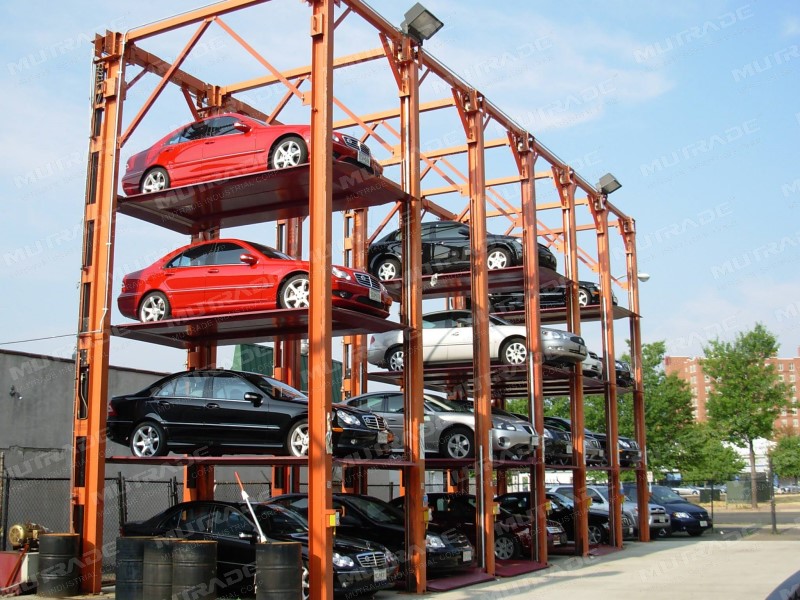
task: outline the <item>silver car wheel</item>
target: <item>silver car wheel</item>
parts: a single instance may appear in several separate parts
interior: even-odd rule
[[[307,420],[303,420],[295,424],[289,432],[288,441],[288,450],[291,456],[303,457],[308,455],[309,445],[309,428]]]
[[[166,171],[162,168],[154,168],[147,173],[141,183],[140,188],[142,193],[150,193],[159,191],[165,189],[169,186],[169,177]]]
[[[524,364],[527,356],[527,348],[525,343],[521,341],[513,341],[504,347],[502,359],[504,363],[515,365]]]
[[[381,262],[377,270],[379,280],[384,281],[398,278],[400,275],[400,263],[394,259],[386,259]]]
[[[295,276],[286,283],[281,291],[282,305],[286,308],[309,308],[310,281],[304,276]]]
[[[402,371],[404,367],[404,353],[402,349],[393,350],[387,359],[387,366],[388,370],[393,371]]]
[[[589,305],[589,294],[586,290],[581,288],[578,292],[578,302],[581,307],[585,307]]]
[[[508,535],[501,535],[495,539],[495,559],[506,560],[513,558],[516,553],[515,543],[512,537]]]
[[[165,296],[160,293],[151,293],[143,300],[139,310],[139,319],[143,322],[155,322],[160,321],[166,318],[168,314],[168,302]]]
[[[487,257],[487,268],[490,270],[500,269],[509,266],[510,258],[508,254],[504,249],[498,248],[490,251]]]
[[[290,137],[279,143],[275,148],[272,155],[272,168],[281,169],[295,166],[305,162],[305,146],[301,139],[296,137]]]
[[[304,563],[302,570],[302,594],[303,600],[309,600],[310,596],[310,576],[308,567]]]
[[[591,525],[590,523],[588,530],[588,540],[590,544],[601,544],[603,541],[603,535],[601,527],[597,525]]]
[[[472,442],[467,436],[461,433],[456,433],[449,438],[447,442],[447,455],[453,458],[467,458],[470,454]]]
[[[163,442],[161,431],[156,426],[149,424],[143,424],[136,429],[131,440],[131,449],[134,455],[140,457],[147,457],[158,456]]]

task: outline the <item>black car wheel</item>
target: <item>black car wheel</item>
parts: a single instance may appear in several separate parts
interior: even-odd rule
[[[386,359],[387,369],[390,371],[402,371],[404,366],[404,353],[403,348],[398,346],[391,348],[387,352]]]
[[[508,340],[504,342],[500,350],[500,359],[502,363],[512,365],[519,365],[524,364],[527,356],[527,349],[524,338],[517,337]]]
[[[511,266],[511,257],[509,252],[503,248],[493,248],[488,252],[487,259],[487,267],[489,270],[502,269]]]
[[[518,542],[514,536],[510,534],[504,534],[495,538],[494,550],[495,552],[495,558],[501,560],[508,560],[517,556],[520,552]]]
[[[146,421],[137,425],[130,437],[130,448],[132,453],[138,457],[150,457],[163,456],[168,453],[166,434],[164,430],[158,423],[151,421]]]
[[[703,534],[703,530],[687,530],[687,533],[692,537],[699,537]]]
[[[169,301],[165,294],[157,291],[147,294],[141,302],[139,308],[138,314],[140,322],[154,322],[163,320],[169,318],[171,309]]]
[[[380,260],[376,269],[376,273],[379,280],[384,281],[400,278],[401,274],[401,265],[399,261],[390,257]]]
[[[280,141],[272,148],[269,159],[269,168],[274,169],[283,169],[299,165],[308,162],[308,150],[304,140],[298,136],[288,136]]]
[[[286,447],[289,455],[297,457],[303,457],[308,455],[309,443],[309,427],[307,419],[301,419],[292,425],[287,435]]]
[[[454,427],[443,434],[440,439],[440,455],[446,458],[459,459],[470,458],[474,456],[474,435],[472,431],[465,427]]]
[[[170,182],[169,174],[164,168],[156,167],[147,172],[141,181],[140,186],[140,191],[143,193],[150,193],[159,191],[170,187]]]
[[[671,537],[671,533],[672,533],[670,529],[666,527],[661,527],[663,528],[659,528],[656,532],[656,537],[658,538],[665,539],[669,537]]]
[[[599,525],[593,524],[589,524],[588,531],[588,540],[590,544],[603,544],[606,540],[606,534],[603,527]]]

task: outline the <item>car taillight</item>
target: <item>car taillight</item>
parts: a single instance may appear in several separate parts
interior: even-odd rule
[[[107,413],[108,416],[117,416],[117,413],[115,409],[112,404],[109,403]]]

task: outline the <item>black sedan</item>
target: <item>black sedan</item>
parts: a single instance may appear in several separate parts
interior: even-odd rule
[[[424,274],[464,271],[469,271],[471,262],[470,251],[471,246],[469,224],[457,221],[436,221],[422,223],[421,229],[422,247],[422,269]],[[368,261],[369,271],[381,280],[389,280],[401,277],[401,265],[402,249],[401,230],[395,230],[369,246]],[[491,234],[486,234],[487,252],[487,267],[491,270],[521,265],[523,248],[521,239],[515,236]],[[557,265],[556,257],[546,246],[538,244],[539,266],[555,270]]]
[[[564,529],[569,540],[575,541],[575,513],[574,504],[568,497],[548,491],[546,495],[549,504],[547,518],[560,524]],[[513,514],[532,518],[531,502],[531,492],[511,492],[498,496],[496,500],[502,508]],[[590,544],[597,544],[606,543],[610,540],[608,514],[601,511],[589,509],[588,514],[588,534]],[[623,523],[623,533],[632,534],[632,523]]]
[[[122,536],[154,536],[196,540],[211,540],[217,542],[217,568],[216,579],[209,583],[225,593],[253,595],[254,585],[256,543],[259,539],[259,532],[245,503],[210,501],[195,501],[178,504],[144,521],[124,523],[122,527]],[[332,559],[334,595],[352,596],[392,587],[399,574],[399,561],[384,545],[335,534]],[[295,512],[279,506],[256,503],[253,508],[266,541],[294,541],[302,544],[302,567],[297,576],[302,578],[304,600],[309,599],[308,562],[308,522]]]
[[[340,513],[340,522],[336,529],[337,533],[361,538],[384,544],[402,561],[405,554],[405,519],[403,511],[382,500],[371,496],[339,493],[333,495],[333,508]],[[435,523],[429,523],[427,528],[426,543],[427,572],[432,575],[441,575],[470,568],[474,559],[474,549],[464,534],[453,531],[445,531],[445,528]],[[270,504],[279,504],[296,511],[306,517],[308,509],[308,495],[295,493],[278,496],[269,500]]]
[[[662,505],[670,515],[673,533],[684,532],[694,537],[700,537],[704,531],[712,527],[712,521],[708,513],[704,508],[689,502],[666,486],[652,485],[650,489],[650,495],[649,502]],[[637,500],[637,490],[636,485],[627,483],[623,485],[623,493],[635,503]]]
[[[133,454],[140,457],[162,456],[171,451],[202,451],[212,455],[244,452],[307,456],[309,443],[308,399],[304,394],[281,382],[261,374],[215,369],[190,371],[169,375],[137,393],[112,398],[108,406],[107,435],[110,440],[130,447]],[[389,453],[392,436],[383,419],[369,412],[335,404],[332,411],[332,440],[335,455],[383,456]]]
[[[524,311],[524,294],[520,292],[510,292],[502,294],[490,294],[490,312],[499,313]],[[567,299],[567,287],[561,283],[539,288],[539,304],[541,308],[566,307]],[[601,298],[600,288],[597,283],[580,280],[578,284],[578,303],[580,307],[600,304]],[[617,297],[612,293],[612,304],[617,305]],[[544,267],[548,265],[540,262]]]

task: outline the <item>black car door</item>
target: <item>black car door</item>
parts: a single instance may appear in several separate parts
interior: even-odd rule
[[[251,519],[237,508],[229,505],[218,504],[211,525],[211,530],[208,538],[217,542],[217,577],[231,587],[252,584],[255,572],[255,544],[258,540],[258,533]]]
[[[167,427],[170,442],[184,444],[204,444],[207,436],[203,430],[204,412],[210,385],[210,378],[202,372],[188,372],[171,379],[150,397],[145,400],[145,414],[157,414]]]
[[[469,250],[470,246],[469,227],[465,224],[457,222],[440,222],[435,229],[432,254],[432,264],[435,272],[465,271],[470,269],[470,255]]]
[[[229,372],[214,373],[210,399],[205,408],[205,426],[209,435],[209,441],[213,444],[233,449],[258,448],[277,443],[275,433],[270,431],[271,416],[268,409],[268,399],[265,393],[237,374]],[[256,394],[259,400],[245,399],[245,394]]]

